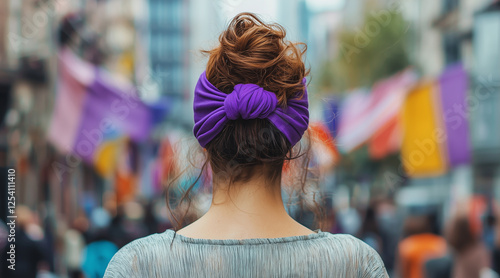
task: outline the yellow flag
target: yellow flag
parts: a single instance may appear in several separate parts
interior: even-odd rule
[[[409,93],[402,108],[403,141],[401,151],[401,159],[405,170],[408,175],[412,177],[425,177],[441,175],[445,173],[447,168],[447,163],[444,155],[446,139],[446,131],[442,123],[436,115],[439,115],[439,100],[436,82],[426,82],[417,85]]]
[[[123,137],[117,138],[119,139],[109,140],[104,142],[98,147],[94,156],[94,165],[98,173],[102,176],[106,177],[110,177],[116,168],[117,164],[117,157],[120,150],[123,144],[125,138]]]

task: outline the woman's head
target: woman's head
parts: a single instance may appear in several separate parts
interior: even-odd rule
[[[209,164],[212,171],[214,184],[234,185],[239,182],[245,182],[257,176],[269,180],[265,184],[275,185],[279,183],[285,161],[297,158],[293,164],[294,172],[292,188],[305,190],[309,159],[309,143],[303,148],[294,146],[308,128],[309,116],[305,78],[309,73],[302,60],[307,47],[301,43],[291,43],[285,39],[286,32],[283,27],[277,24],[266,24],[252,13],[241,13],[233,19],[219,37],[219,44],[211,50],[202,51],[209,56],[206,71],[201,75],[195,90],[194,107],[195,126],[193,131],[201,146],[205,148],[206,160],[197,179],[178,201],[191,203],[190,194],[194,184],[198,182]],[[172,214],[179,228],[183,226],[184,217],[180,216],[180,221]],[[320,208],[312,208],[318,216]],[[254,114],[250,117],[246,117],[242,114]]]
[[[479,239],[478,235],[474,233],[471,225],[467,215],[465,214],[460,214],[456,213],[458,214],[453,216],[447,225],[445,232],[446,237],[448,242],[455,252],[461,253],[471,246],[477,243]]]
[[[230,23],[228,27],[219,37],[219,45],[210,51],[205,51],[209,56],[206,72],[206,79],[224,94],[231,94],[237,84],[254,84],[276,95],[279,107],[286,108],[289,100],[293,98],[301,97],[305,89],[304,79],[308,73],[302,60],[306,45],[288,42],[285,38],[286,33],[283,27],[277,24],[266,24],[253,14],[243,13],[236,16]],[[291,157],[292,145],[278,128],[267,119],[236,119],[228,122],[220,133],[206,145],[209,161],[216,178],[228,178],[230,182],[243,181],[252,177],[256,172],[264,174],[269,179],[280,179],[283,162]]]

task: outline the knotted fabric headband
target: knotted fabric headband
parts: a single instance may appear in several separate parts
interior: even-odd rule
[[[299,141],[308,126],[309,120],[307,89],[305,89],[304,94],[301,98],[292,98],[288,100],[286,109],[281,108],[278,104],[277,96],[274,93],[267,91],[255,84],[239,84],[235,86],[232,93],[227,94],[219,90],[207,80],[206,72],[203,72],[200,77],[196,86],[195,90],[193,106],[194,114],[194,126],[193,133],[203,148],[220,133],[228,121],[239,119],[268,119],[277,128],[282,132],[293,147]],[[303,82],[305,86],[306,79],[304,78]]]

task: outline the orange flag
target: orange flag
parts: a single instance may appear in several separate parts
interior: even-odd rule
[[[312,145],[313,150],[318,159],[319,163],[326,168],[334,166],[338,161],[340,156],[336,146],[334,140],[329,131],[327,126],[320,122],[312,122],[309,127],[311,134],[313,140]]]

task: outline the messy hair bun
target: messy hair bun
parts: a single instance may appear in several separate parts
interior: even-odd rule
[[[219,37],[220,45],[210,51],[203,51],[210,56],[207,65],[207,79],[220,90],[226,93],[231,93],[235,85],[249,83],[256,84],[268,91],[275,93],[282,107],[286,107],[287,99],[305,90],[302,79],[309,74],[304,65],[303,56],[308,46],[302,43],[293,43],[285,40],[286,32],[280,24],[266,24],[253,13],[241,13],[233,18],[228,27]]]
[[[292,43],[285,40],[286,32],[280,24],[266,24],[253,13],[241,13],[235,16],[219,37],[219,45],[210,51],[205,51],[209,56],[206,70],[207,80],[221,91],[230,94],[236,84],[255,84],[276,95],[280,106],[284,108],[289,98],[301,96],[305,89],[303,79],[308,73],[305,68],[302,58],[306,50],[306,45],[302,43]],[[245,120],[239,119],[228,122],[224,128],[206,147],[209,162],[216,176],[223,176],[231,182],[241,181],[250,178],[255,172],[252,166],[261,165],[266,165],[264,175],[271,179],[280,179],[283,162],[297,156],[291,153],[292,147],[283,134],[267,119],[257,119]]]

